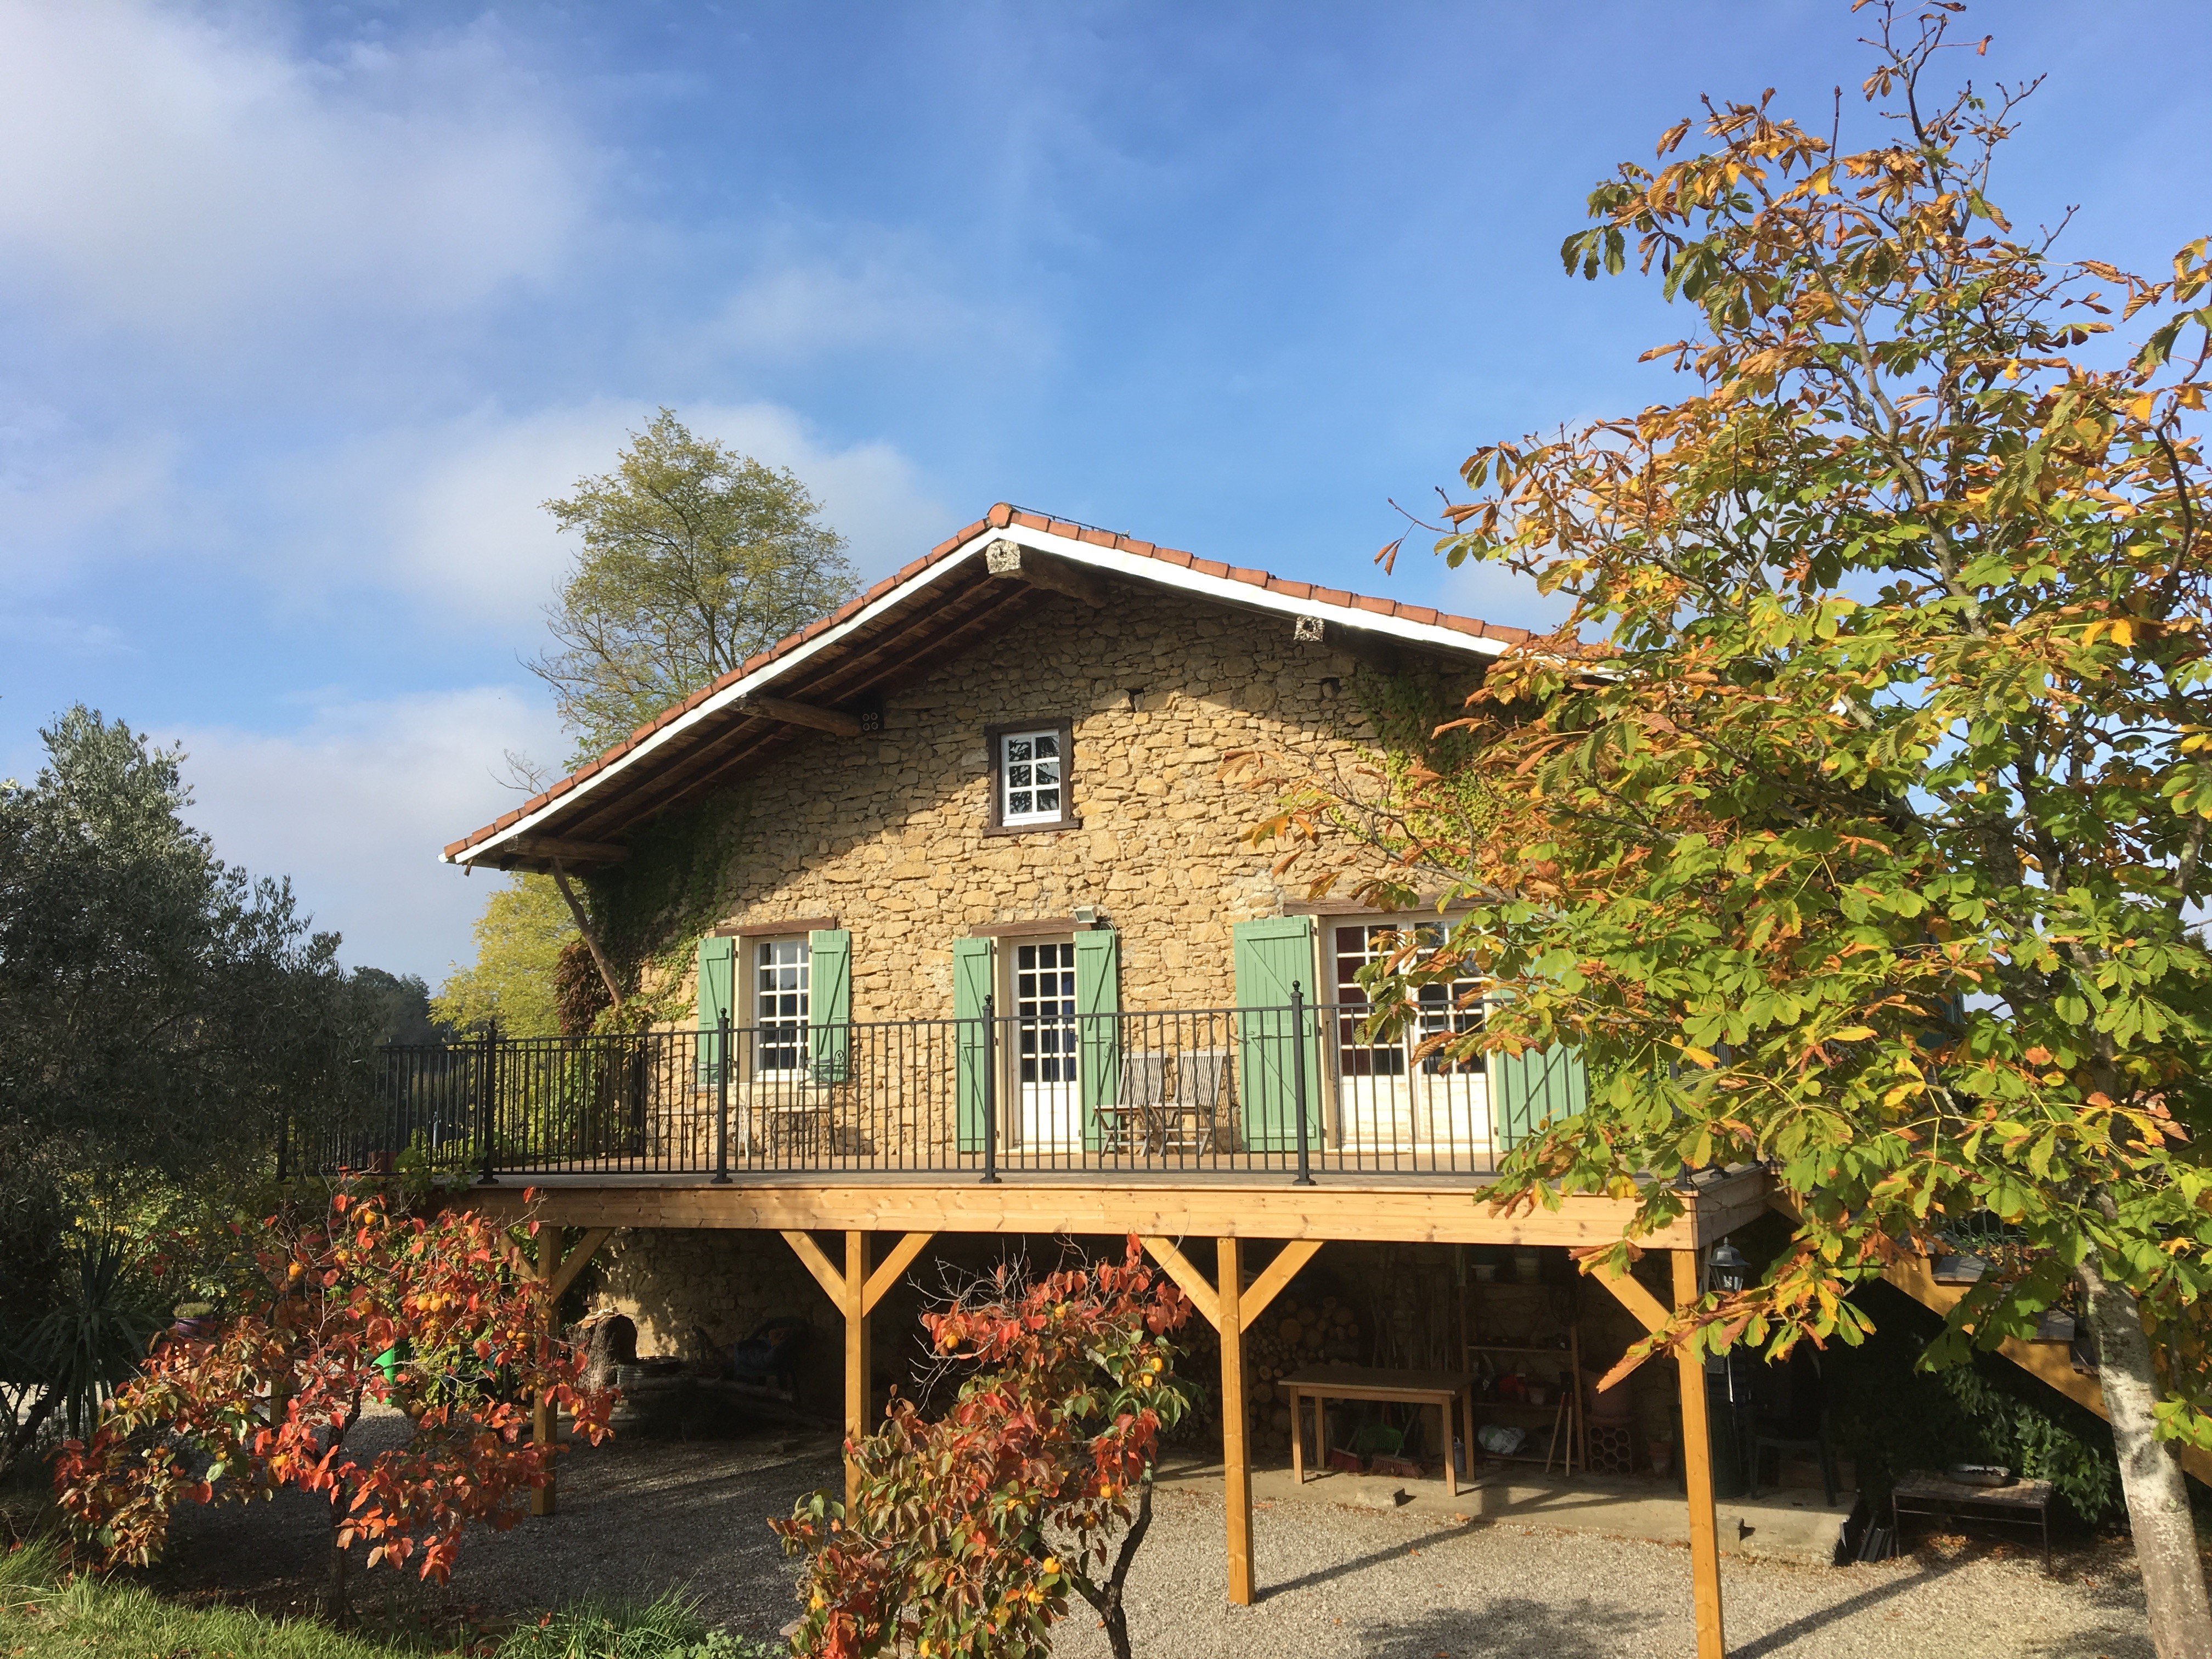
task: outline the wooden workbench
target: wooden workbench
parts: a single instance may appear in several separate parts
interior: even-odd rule
[[[1453,1455],[1452,1407],[1459,1406],[1463,1439],[1472,1464],[1474,1441],[1473,1376],[1467,1373],[1418,1371],[1334,1365],[1303,1368],[1279,1381],[1289,1392],[1294,1480],[1304,1484],[1304,1401],[1313,1400],[1317,1462],[1327,1462],[1325,1401],[1331,1399],[1434,1407],[1438,1410],[1445,1480],[1451,1496],[1458,1493],[1456,1467]]]

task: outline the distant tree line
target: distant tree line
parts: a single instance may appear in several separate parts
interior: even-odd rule
[[[220,858],[208,836],[186,824],[181,750],[159,749],[121,722],[78,706],[42,732],[46,762],[33,781],[0,783],[0,1471],[60,1420],[82,1419],[102,1391],[128,1374],[179,1299],[219,1302],[226,1292],[223,1237],[232,1219],[256,1212],[274,1176],[280,1139],[301,1152],[324,1131],[371,1107],[369,1067],[380,1039],[428,1040],[434,1032],[422,980],[338,964],[338,935],[314,930],[284,879],[255,878]]]

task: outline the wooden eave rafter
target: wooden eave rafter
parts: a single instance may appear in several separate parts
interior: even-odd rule
[[[804,689],[809,698],[848,702],[921,678],[1037,600],[1036,591],[1017,584],[988,584],[960,596],[966,617],[947,631],[943,608],[918,605],[894,612],[823,665]],[[591,800],[572,823],[578,834],[621,834],[678,808],[724,780],[763,762],[786,746],[811,740],[812,733],[765,708],[747,708],[748,699],[737,701],[726,716],[702,726],[677,757],[628,788],[613,790]],[[533,860],[517,860],[522,867],[542,867]]]
[[[1014,585],[1004,595],[994,595],[975,614],[948,635],[924,616],[911,617],[898,632],[873,644],[847,666],[860,678],[840,692],[850,698],[921,678],[1035,602],[1035,591]],[[784,745],[805,740],[803,734],[781,726],[764,724],[756,735],[714,758],[712,765],[669,778],[641,812],[636,793],[622,801],[629,822],[647,819],[671,811]],[[926,649],[916,649],[916,636],[935,635],[935,644]]]

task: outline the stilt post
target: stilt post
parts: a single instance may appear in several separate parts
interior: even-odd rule
[[[1724,1659],[1725,1651],[1715,1505],[1704,1361],[1684,1346],[1677,1350],[1682,1431],[1682,1455],[1687,1499],[1698,1659]],[[1679,1249],[1671,1252],[1674,1303],[1678,1310],[1695,1301],[1698,1295],[1696,1252]]]
[[[1251,1534],[1251,1498],[1247,1395],[1241,1303],[1242,1282],[1240,1240],[1233,1237],[1218,1239],[1216,1289],[1220,1344],[1228,1594],[1231,1603],[1250,1606],[1254,1599],[1255,1577]]]
[[[544,1292],[540,1314],[543,1339],[550,1344],[556,1318],[555,1279],[562,1262],[563,1230],[558,1226],[541,1224],[536,1240],[535,1276]],[[551,1446],[557,1433],[557,1419],[550,1401],[541,1389],[532,1399],[532,1430],[533,1444]],[[534,1516],[550,1516],[558,1512],[553,1466],[549,1464],[546,1485],[532,1491],[529,1512]]]
[[[867,1234],[855,1231],[846,1232],[846,1268],[844,1282],[846,1431],[848,1440],[857,1440],[867,1433],[872,1385],[869,1304],[866,1291],[868,1277]],[[845,1502],[848,1516],[857,1504],[860,1475],[857,1463],[848,1455],[845,1462]]]

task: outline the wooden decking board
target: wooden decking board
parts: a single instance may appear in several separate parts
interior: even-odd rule
[[[1279,1175],[1240,1180],[1100,1181],[1080,1177],[1025,1177],[987,1186],[969,1177],[915,1176],[852,1182],[793,1176],[715,1187],[702,1178],[502,1176],[500,1185],[471,1188],[467,1202],[495,1211],[520,1209],[526,1187],[535,1185],[540,1219],[572,1225],[898,1232],[1060,1233],[1588,1247],[1614,1241],[1633,1209],[1627,1201],[1580,1196],[1562,1198],[1559,1207],[1504,1215],[1480,1200],[1490,1182],[1473,1178],[1290,1187]],[[1748,1171],[1705,1185],[1682,1220],[1638,1242],[1649,1249],[1696,1249],[1720,1236],[1747,1204],[1763,1206],[1764,1173]]]

